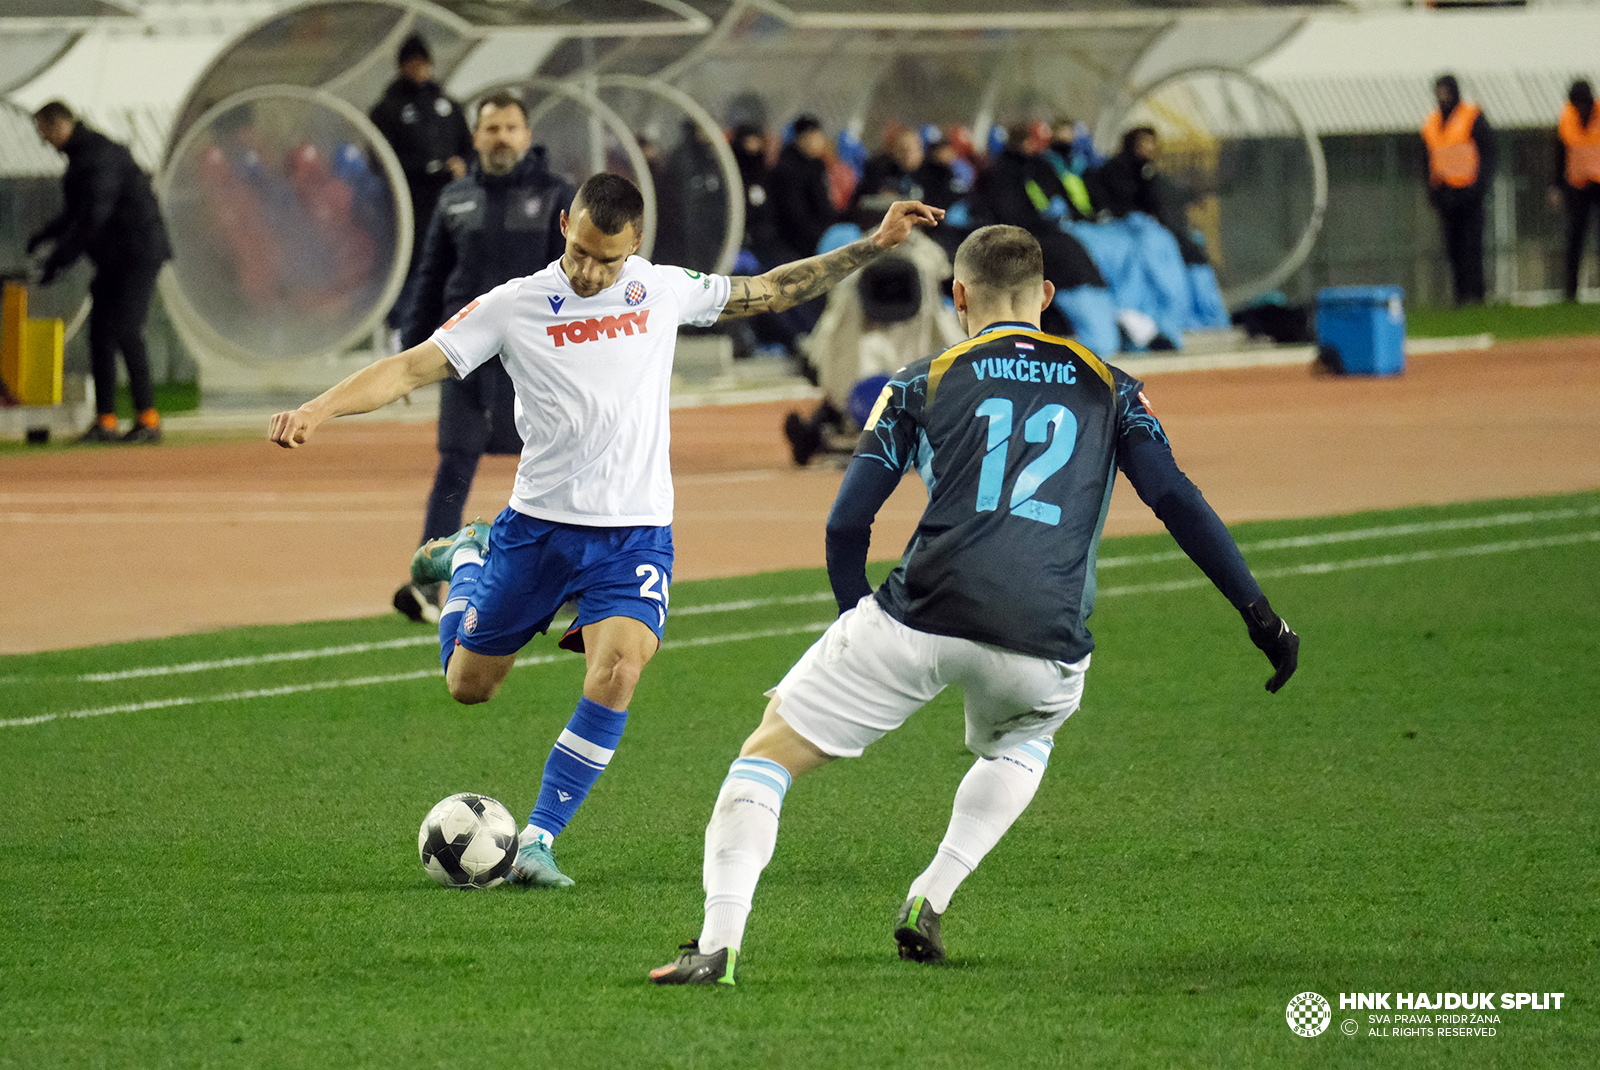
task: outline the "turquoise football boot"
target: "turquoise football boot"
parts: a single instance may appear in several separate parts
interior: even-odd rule
[[[413,582],[418,585],[449,582],[452,563],[456,551],[467,546],[475,547],[481,555],[487,555],[490,523],[478,518],[452,535],[428,541],[416,551],[411,561],[410,570]]]
[[[572,886],[576,882],[560,870],[555,861],[551,847],[537,840],[533,840],[520,847],[507,879],[513,884],[521,886],[563,887]]]

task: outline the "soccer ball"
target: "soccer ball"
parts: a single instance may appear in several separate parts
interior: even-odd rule
[[[504,882],[518,852],[518,829],[516,820],[505,806],[491,797],[469,792],[462,792],[446,798],[433,807],[422,822],[418,842],[421,860],[425,871],[441,885],[457,888],[487,888]]]

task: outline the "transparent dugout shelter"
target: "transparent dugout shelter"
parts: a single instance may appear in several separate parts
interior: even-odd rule
[[[1029,0],[874,0],[312,0],[281,5],[219,49],[174,110],[158,183],[180,257],[162,283],[175,324],[199,355],[259,370],[330,359],[374,337],[398,288],[411,245],[409,194],[365,115],[395,75],[394,54],[408,34],[422,33],[434,55],[434,77],[466,105],[493,88],[516,85],[526,95],[537,141],[547,145],[552,166],[577,180],[602,167],[635,179],[647,196],[646,248],[657,258],[700,269],[729,270],[743,234],[743,189],[724,132],[736,122],[754,120],[775,131],[801,112],[818,114],[831,132],[847,129],[873,151],[886,124],[964,126],[982,149],[992,124],[1069,115],[1090,121],[1104,147],[1129,123],[1149,121],[1170,143],[1173,172],[1204,192],[1195,222],[1212,239],[1227,296],[1240,300],[1286,276],[1314,240],[1324,180],[1314,130],[1239,72],[1287,38],[1317,4],[1218,3],[1209,7],[1095,0],[1066,9]],[[90,24],[140,17],[139,0],[0,0],[0,85],[17,86],[52,65]],[[1272,226],[1249,236],[1235,223],[1273,176],[1284,192],[1272,207]],[[225,145],[246,110],[272,135],[254,159]],[[252,227],[276,240],[251,260],[227,249]],[[307,266],[268,286],[274,264],[297,260]],[[221,188],[232,190],[231,211],[214,203]],[[338,233],[348,249],[317,248]],[[217,164],[218,152],[237,172],[230,179]],[[19,123],[0,117],[0,139]]]
[[[176,116],[158,186],[177,255],[162,284],[177,327],[202,351],[261,368],[331,357],[373,338],[400,291],[413,242],[409,194],[397,161],[365,115],[396,75],[394,57],[402,40],[421,33],[434,57],[434,78],[465,103],[510,83],[527,99],[536,143],[545,144],[552,168],[578,181],[601,168],[633,179],[647,196],[645,251],[654,244],[658,213],[650,163],[631,123],[607,104],[594,72],[628,80],[681,60],[703,34],[728,4],[653,0],[573,0],[563,3],[474,0],[322,0],[285,7],[223,48],[195,83]],[[719,230],[717,251],[730,243]]]
[[[1156,130],[1163,144],[1161,172],[1190,192],[1189,221],[1202,233],[1227,304],[1237,305],[1279,287],[1305,261],[1320,230],[1327,199],[1326,166],[1319,139],[1291,103],[1262,82],[1238,70],[1203,68],[1172,74],[1141,93],[1118,118],[1116,129],[1147,126]]]
[[[876,152],[885,127],[964,126],[981,152],[993,126],[1028,120],[1079,119],[1091,126],[1101,151],[1114,153],[1122,131],[1133,125],[1154,125],[1168,144],[1170,177],[1197,193],[1190,219],[1208,239],[1228,301],[1240,303],[1281,284],[1304,260],[1316,238],[1326,197],[1326,172],[1315,130],[1290,104],[1246,72],[1249,64],[1274,50],[1303,24],[1309,7],[1236,3],[1199,11],[1167,5],[1106,2],[1061,7],[1005,0],[978,5],[882,0],[867,7],[838,0],[794,0],[786,4],[736,4],[699,50],[669,71],[673,81],[727,126],[747,120],[778,130],[802,112],[819,116],[831,134],[845,130]]]
[[[162,281],[163,294],[179,327],[195,335],[205,348],[247,361],[292,361],[344,349],[371,332],[398,295],[410,249],[409,206],[401,207],[397,194],[405,188],[398,161],[368,120],[348,103],[321,90],[271,85],[233,94],[193,122],[162,171],[159,192],[175,256]]]

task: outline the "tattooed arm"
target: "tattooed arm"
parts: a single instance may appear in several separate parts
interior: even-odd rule
[[[875,233],[829,253],[784,264],[756,277],[732,277],[730,297],[719,320],[726,320],[788,309],[826,293],[844,277],[903,242],[916,226],[931,227],[944,217],[944,211],[916,201],[894,202]]]

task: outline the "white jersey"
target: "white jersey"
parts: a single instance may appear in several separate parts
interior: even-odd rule
[[[431,336],[463,377],[498,354],[514,385],[516,427],[524,444],[509,505],[525,515],[556,522],[603,527],[670,524],[674,510],[670,466],[669,388],[678,324],[708,326],[717,320],[730,294],[729,278],[655,264],[630,255],[614,285],[587,299],[576,295],[558,260],[535,274],[510,281],[475,299]]]

